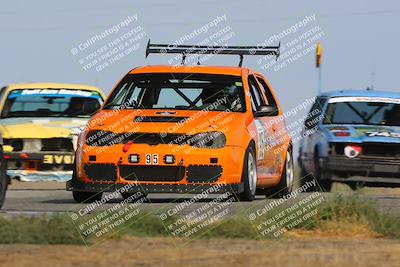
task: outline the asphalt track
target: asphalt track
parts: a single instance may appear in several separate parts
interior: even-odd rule
[[[25,215],[30,216],[63,213],[77,209],[81,204],[77,204],[72,198],[71,192],[66,191],[64,183],[50,182],[41,183],[39,182],[32,183],[28,182],[13,182],[8,191],[6,196],[6,200],[2,210],[0,210],[0,216],[5,217]],[[369,200],[375,201],[380,209],[392,213],[400,213],[400,189],[382,188],[366,188],[361,195],[365,198]],[[165,210],[172,209],[186,201],[190,201],[193,195],[167,194],[148,194],[149,203],[142,203],[142,209],[158,214]],[[268,199],[265,196],[259,195],[254,202],[234,202],[229,204],[230,215],[233,215],[245,212],[253,208],[262,207],[274,200]],[[333,193],[321,193],[325,200],[329,200],[339,194],[349,198],[355,193],[343,186],[336,186]],[[217,196],[213,195],[211,197],[189,205],[184,209],[178,211],[176,215],[181,215],[189,213],[194,210],[200,208]],[[117,198],[108,202],[100,207],[103,209],[109,208],[122,200],[122,198]],[[297,200],[306,198],[312,193],[300,193]]]

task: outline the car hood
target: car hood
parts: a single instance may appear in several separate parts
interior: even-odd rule
[[[122,110],[118,111],[108,110],[102,110],[92,117],[88,124],[90,129],[109,130],[117,133],[130,132],[153,133],[188,133],[193,134],[212,131],[228,131],[238,129],[237,127],[244,127],[247,121],[247,115],[244,113],[234,113],[215,111],[205,112],[198,110],[194,111],[180,110],[173,111],[153,110]]]
[[[84,118],[28,118],[20,117],[18,118],[8,118],[0,120],[0,133],[3,138],[45,138],[64,137],[68,137],[72,134],[78,134],[80,130],[86,123],[88,119]]]
[[[365,142],[400,143],[400,127],[398,126],[357,125],[331,125],[327,126],[322,126],[323,130],[330,140],[334,142],[349,142],[360,143]],[[348,132],[350,136],[337,136],[334,134],[338,132]]]

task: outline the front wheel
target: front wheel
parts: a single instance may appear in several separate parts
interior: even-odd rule
[[[317,152],[316,151],[314,160],[315,172],[315,177],[319,185],[316,186],[316,190],[319,191],[326,192],[330,192],[332,188],[332,185],[333,183],[330,177],[330,174],[322,168],[320,162],[319,157]]]
[[[327,180],[321,180],[320,179],[319,184],[321,191],[326,192],[330,192],[332,190],[332,186],[333,182],[331,180],[325,179]]]
[[[246,154],[244,160],[242,175],[242,180],[244,184],[244,192],[238,195],[240,201],[253,201],[255,197],[256,191],[257,176],[256,161],[255,152],[253,147],[249,146],[246,152]]]
[[[291,149],[289,149],[286,154],[285,164],[282,172],[280,181],[278,185],[274,188],[271,189],[267,195],[267,197],[273,196],[275,198],[281,198],[292,193],[293,188],[294,174],[294,170],[293,157]]]
[[[364,187],[364,184],[361,182],[352,182],[348,184],[353,191],[355,191],[359,190]]]
[[[311,185],[315,179],[313,175],[309,174],[301,167],[300,168],[300,175],[299,186],[305,190],[302,192],[315,192],[317,188],[317,187]]]
[[[103,192],[92,192],[76,191],[72,191],[72,193],[74,201],[78,202],[79,203],[93,203],[93,202],[101,200],[103,194],[101,193]],[[73,165],[73,170],[71,182],[74,183],[77,181],[76,172],[76,164],[75,159]]]

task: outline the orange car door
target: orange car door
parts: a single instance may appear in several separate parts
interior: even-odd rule
[[[275,175],[276,171],[274,169],[273,158],[273,154],[271,150],[267,149],[268,138],[273,134],[271,127],[266,127],[270,122],[271,118],[268,116],[256,117],[255,115],[254,121],[257,133],[257,142],[256,146],[257,154],[257,170],[258,178],[262,179]],[[248,84],[249,86],[251,103],[253,114],[262,106],[267,105],[266,100],[258,84],[256,78],[252,75],[248,75]]]
[[[282,169],[290,139],[287,132],[285,122],[282,113],[273,93],[267,81],[262,76],[257,74],[256,77],[257,81],[261,88],[266,100],[267,105],[275,106],[278,110],[277,114],[272,115],[265,118],[267,125],[265,125],[266,128],[270,128],[270,136],[267,137],[267,149],[269,154],[269,158],[273,161],[269,164],[272,164],[273,173],[278,176]]]

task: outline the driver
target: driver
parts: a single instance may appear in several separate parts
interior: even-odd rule
[[[68,107],[64,112],[69,116],[74,117],[72,116],[82,115],[84,111],[84,99],[83,99],[80,97],[72,97],[70,101],[70,103]]]
[[[400,104],[395,104],[392,109],[388,111],[387,111],[385,115],[386,125],[393,126],[400,126]]]
[[[222,104],[227,104],[227,101],[226,96],[223,90],[215,90],[204,88],[201,94],[202,101],[203,105],[207,106],[216,105],[214,109],[217,110],[225,110],[226,106]]]

